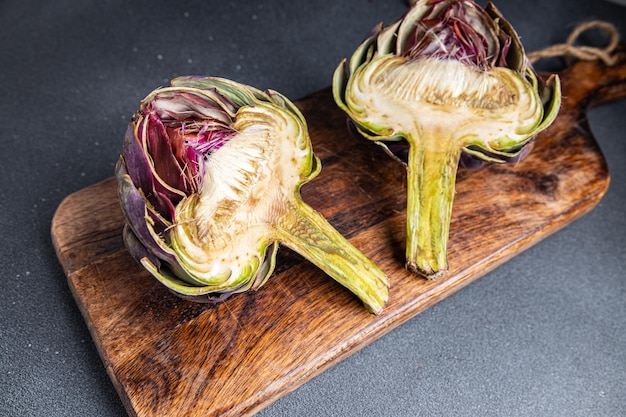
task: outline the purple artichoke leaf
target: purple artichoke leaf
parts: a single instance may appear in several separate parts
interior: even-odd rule
[[[135,131],[132,123],[127,129],[124,137],[123,158],[123,164],[125,171],[130,177],[137,188],[142,189],[149,199],[153,189],[153,179],[151,173],[151,165],[146,155],[135,136]]]
[[[163,184],[168,186],[161,187],[161,192],[171,199],[181,198],[193,192],[194,185],[192,180],[186,176],[186,173],[178,159],[176,154],[182,154],[183,150],[181,145],[175,146],[183,141],[181,140],[176,141],[171,140],[164,125],[156,115],[151,113],[145,118],[142,132],[146,139],[146,149],[152,157],[153,175],[161,180],[156,184]]]
[[[123,230],[123,240],[128,251],[131,256],[137,263],[141,265],[144,258],[148,259],[156,268],[160,268],[161,264],[160,260],[149,251],[146,248],[133,232],[131,227],[126,223]]]
[[[146,200],[139,190],[135,186],[130,178],[127,174],[118,182],[118,191],[119,197],[126,220],[126,222],[132,230],[133,234],[136,238],[148,251],[156,256],[160,259],[172,264],[177,262],[177,259],[171,251],[165,249],[154,239],[154,234],[150,229],[146,220],[147,212]],[[160,229],[164,226],[160,224]]]
[[[188,301],[202,304],[213,305],[219,304],[226,300],[234,294],[231,292],[225,292],[221,293],[219,292],[203,294],[195,295],[187,295],[180,293],[178,293],[174,290],[168,288],[169,291],[176,296],[186,301]]]
[[[152,166],[141,146],[139,141],[135,137],[135,132],[131,124],[127,130],[124,139],[124,148],[123,157],[121,158],[125,171],[131,179],[136,188],[141,189],[145,197],[160,213],[170,213],[170,220],[173,213],[173,205],[169,198],[162,192],[158,192],[154,187],[159,185],[154,179]],[[159,187],[161,190],[166,189],[163,187]],[[179,199],[180,195],[174,195]]]
[[[463,152],[459,159],[459,167],[464,168],[470,171],[475,171],[483,167],[486,163],[486,161],[471,154]]]
[[[172,91],[173,87],[158,90],[151,96],[149,100],[145,101],[142,110],[145,113],[152,113],[165,122],[170,123],[193,120],[201,120],[207,118],[218,120],[224,123],[230,123],[236,114],[237,108],[229,99],[215,90],[208,91],[204,91],[200,94],[196,89],[190,87],[185,91],[176,86],[176,91]]]
[[[142,244],[146,251],[169,266],[174,273],[190,282],[201,284],[181,266],[180,260],[174,252],[167,246],[168,235],[168,228],[172,226],[156,212],[147,206],[145,198],[142,194],[134,185],[127,174],[118,183],[118,193],[127,224],[136,240]],[[161,265],[153,262],[154,268],[158,270]],[[132,247],[127,250],[137,253],[137,248]],[[130,242],[134,245],[136,242]]]

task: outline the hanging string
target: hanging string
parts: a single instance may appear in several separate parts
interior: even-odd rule
[[[607,66],[614,65],[618,58],[613,54],[619,43],[619,33],[617,29],[613,24],[607,22],[596,20],[579,24],[572,32],[569,36],[566,43],[553,45],[541,50],[533,52],[527,54],[529,59],[533,63],[543,58],[567,56],[589,61],[599,59],[603,61]],[[607,45],[603,47],[594,47],[575,44],[581,34],[590,29],[599,29],[609,35],[609,41]]]

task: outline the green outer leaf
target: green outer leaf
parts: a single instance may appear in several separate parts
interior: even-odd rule
[[[541,123],[537,127],[537,132],[545,129],[556,119],[561,105],[561,89],[560,78],[556,75],[551,75],[546,82],[546,86],[542,92],[542,98],[544,101],[544,117]]]
[[[378,54],[383,54],[392,53],[396,52],[397,38],[397,31],[400,25],[401,21],[399,20],[393,24],[383,30],[379,29],[379,34],[376,40],[377,45],[376,52]],[[372,58],[370,56],[368,60]]]
[[[239,107],[247,105],[252,105],[260,101],[271,101],[270,97],[262,91],[250,86],[244,86],[236,82],[227,79],[215,77],[177,77],[170,82],[173,87],[189,87],[204,90],[216,89],[221,93],[227,96],[233,103]]]

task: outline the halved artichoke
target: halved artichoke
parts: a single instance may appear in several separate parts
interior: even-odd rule
[[[351,291],[374,313],[380,312],[388,297],[388,282],[384,273],[352,245],[317,212],[301,200],[300,187],[320,173],[321,163],[313,153],[304,117],[289,100],[275,91],[264,92],[229,80],[211,77],[182,77],[172,80],[171,86],[155,90],[143,100],[126,133],[124,151],[116,168],[119,187],[119,195],[126,221],[124,240],[131,255],[165,286],[182,297],[203,302],[221,301],[230,295],[259,287],[265,283],[274,270],[279,242],[283,243],[309,260]]]
[[[447,244],[457,168],[462,152],[490,162],[505,162],[517,159],[531,140],[555,119],[560,103],[559,77],[551,76],[544,83],[530,65],[519,38],[511,26],[490,2],[484,10],[471,0],[419,0],[400,20],[385,28],[378,26],[356,50],[349,61],[344,60],[335,71],[333,82],[334,98],[340,108],[344,110],[362,135],[384,146],[383,141],[406,140],[409,144],[407,167],[407,216],[406,265],[408,269],[429,278],[435,278],[448,270]]]

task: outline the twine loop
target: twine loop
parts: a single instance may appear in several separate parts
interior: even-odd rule
[[[619,33],[616,27],[612,23],[596,20],[578,24],[569,36],[566,43],[553,45],[541,50],[533,52],[527,54],[530,61],[533,63],[538,60],[544,58],[565,56],[579,58],[577,59],[588,61],[600,59],[608,66],[614,65],[617,61],[617,57],[614,52],[619,43]],[[609,35],[609,41],[605,47],[594,47],[575,44],[581,34],[590,29],[599,29]]]

